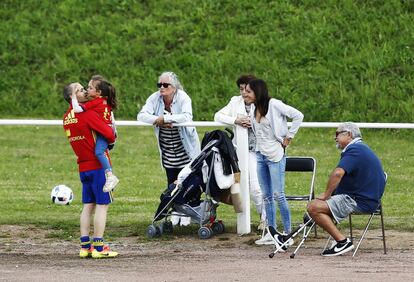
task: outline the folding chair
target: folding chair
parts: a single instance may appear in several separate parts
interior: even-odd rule
[[[311,179],[310,183],[309,194],[305,195],[290,195],[286,196],[286,200],[297,201],[309,201],[314,199],[314,184],[316,172],[316,160],[312,157],[286,157],[286,165],[285,172],[307,172],[312,173]]]
[[[349,214],[349,220],[350,236],[350,240],[353,241],[352,220],[352,216],[361,215],[370,215],[367,223],[361,237],[358,242],[356,247],[353,253],[353,257],[355,256],[367,232],[374,216],[379,215],[380,217],[382,233],[382,237],[384,254],[388,253],[387,252],[386,247],[385,232],[383,216],[382,202],[380,199],[380,203],[377,209],[372,213],[353,213]],[[383,173],[385,174],[385,182],[387,182],[387,173]]]
[[[312,157],[286,157],[286,165],[285,172],[303,172],[311,174],[310,179],[309,190],[309,194],[303,195],[287,195],[286,198],[289,201],[311,201],[314,197],[314,185],[316,173],[316,160]],[[317,235],[316,224],[314,227],[315,233],[315,238]],[[285,191],[287,190],[285,187]]]
[[[286,157],[286,165],[285,172],[303,172],[311,174],[308,175],[310,179],[309,190],[308,194],[304,195],[287,195],[286,199],[290,201],[306,201],[308,202],[314,199],[314,185],[316,173],[316,160],[312,157]],[[290,258],[294,258],[296,254],[301,247],[303,245],[312,229],[316,230],[315,231],[315,238],[317,235],[316,225],[314,222],[306,213],[302,222],[299,226],[288,234],[283,237],[285,241],[282,245],[276,246],[275,250],[268,255],[271,259],[275,254],[283,249],[288,246],[288,240],[291,238],[295,238],[299,233],[303,233],[302,239],[293,252],[290,256]],[[285,188],[285,192],[289,189]],[[273,232],[271,232],[274,237]]]

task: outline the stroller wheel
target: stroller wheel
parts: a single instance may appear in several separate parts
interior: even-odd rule
[[[220,234],[224,233],[225,228],[224,224],[220,221],[216,222],[214,222],[212,226],[212,231],[216,234]]]
[[[149,225],[147,228],[146,233],[148,238],[155,238],[153,237],[157,236],[157,228],[153,225]]]
[[[156,229],[156,236],[159,237],[162,235],[163,231],[161,227],[157,226],[155,227]]]
[[[167,222],[163,222],[161,228],[164,231],[162,232],[169,233],[171,234],[173,231],[173,226],[172,222],[169,222],[165,221]]]
[[[207,239],[211,237],[212,235],[212,230],[209,228],[204,226],[199,229],[198,234],[200,239]]]

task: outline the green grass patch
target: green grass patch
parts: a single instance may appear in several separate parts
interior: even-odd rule
[[[344,0],[223,1],[209,0],[106,1],[98,0],[17,1],[3,0],[0,4],[0,86],[0,112],[3,117],[60,117],[65,104],[61,97],[63,85],[73,81],[87,82],[91,75],[98,73],[104,75],[116,86],[119,99],[118,117],[122,119],[134,119],[148,96],[155,91],[158,76],[162,71],[171,70],[179,75],[185,88],[192,98],[195,120],[211,120],[214,113],[232,96],[238,93],[234,81],[243,73],[252,72],[268,82],[270,94],[300,109],[305,115],[307,121],[353,120],[363,122],[413,122],[414,92],[414,20],[414,2],[409,0],[366,1]]]
[[[31,224],[52,231],[49,236],[66,239],[77,238],[79,226],[79,216],[82,208],[81,197],[81,187],[75,158],[62,128],[54,126],[50,127],[20,126],[0,126],[0,155],[2,159],[0,166],[2,173],[0,180],[0,195],[2,210],[0,214],[0,224],[25,225]],[[144,127],[119,127],[119,139],[111,155],[115,171],[121,181],[115,195],[115,201],[109,209],[106,237],[113,238],[124,236],[137,236],[139,240],[145,240],[145,230],[151,222],[159,202],[159,197],[165,186],[166,176],[160,165],[156,141],[152,128]],[[414,177],[414,154],[411,149],[414,132],[410,131],[367,129],[363,129],[364,140],[375,150],[381,159],[389,177],[383,201],[386,228],[404,231],[414,231],[413,213],[414,195],[411,190]],[[290,156],[313,156],[317,161],[317,173],[315,186],[316,194],[324,191],[327,179],[339,158],[339,151],[335,148],[333,139],[334,129],[310,129],[302,128],[287,151]],[[59,184],[65,184],[73,189],[75,198],[71,205],[65,206],[53,205],[50,199],[51,188]],[[286,181],[286,194],[307,193],[309,179],[301,174],[288,173]],[[219,205],[218,215],[224,221],[227,231],[236,232],[236,217],[231,206]],[[301,221],[305,208],[305,202],[290,202],[293,220],[296,225]],[[198,227],[187,227],[176,230],[169,238],[183,234],[196,234]],[[258,216],[252,207],[251,212],[253,225],[258,225]],[[200,138],[208,128],[198,128]],[[358,216],[355,220],[357,227],[361,227],[361,220]],[[374,226],[378,227],[378,223],[374,221]]]

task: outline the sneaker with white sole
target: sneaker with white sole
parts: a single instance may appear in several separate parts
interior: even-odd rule
[[[282,246],[284,242],[283,238],[284,238],[283,234],[282,234],[275,229],[274,227],[270,226],[266,229],[268,229],[268,231],[272,236],[273,243],[278,250],[279,248],[279,252],[285,252],[287,248],[287,247],[285,244],[282,248],[281,246]]]
[[[345,243],[334,242],[331,248],[323,251],[321,255],[329,257],[330,256],[336,256],[341,255],[355,248],[353,244],[349,238],[347,238]]]
[[[269,233],[271,232],[267,232],[266,234],[259,239],[255,241],[255,244],[258,245],[273,245],[274,243],[274,239],[273,239],[271,234]]]
[[[287,241],[287,245],[288,247],[293,245],[294,243],[294,241],[292,237],[288,238],[287,239],[288,235],[284,232],[281,234],[284,241]]]
[[[110,192],[114,190],[116,186],[119,182],[119,179],[111,172],[107,172],[106,175],[106,182],[103,188],[103,192]]]
[[[287,242],[285,245],[285,240],[283,236],[284,235],[277,234],[274,236],[276,243],[275,245],[279,248],[282,245],[281,250],[286,251],[288,246],[289,246]]]

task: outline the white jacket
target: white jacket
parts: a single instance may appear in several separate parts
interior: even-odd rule
[[[191,99],[185,91],[178,89],[176,95],[175,93],[171,107],[171,115],[164,115],[164,121],[170,123],[180,123],[192,121],[192,110]],[[151,124],[153,124],[158,117],[164,113],[164,104],[163,99],[158,90],[147,99],[145,104],[137,116],[137,120]],[[200,152],[200,144],[197,132],[195,127],[177,127],[179,133],[185,150],[192,160],[198,156]],[[159,127],[154,127],[157,140],[159,140]],[[160,154],[161,158],[161,150],[159,146]]]
[[[215,113],[214,117],[214,121],[219,122],[225,123],[231,125],[235,125],[235,121],[237,117],[238,114],[245,115],[247,115],[245,108],[245,104],[243,99],[242,96],[233,96],[230,101],[227,105],[217,112]]]
[[[290,138],[294,138],[294,136],[297,132],[302,122],[304,115],[298,110],[290,106],[285,104],[281,101],[274,98],[271,98],[269,102],[269,107],[267,112],[266,117],[270,122],[271,127],[275,136],[278,141],[282,143],[285,137]],[[287,123],[287,118],[292,119],[292,124],[290,128],[288,128]],[[255,107],[253,106],[249,116],[253,119],[254,117],[254,111]]]

